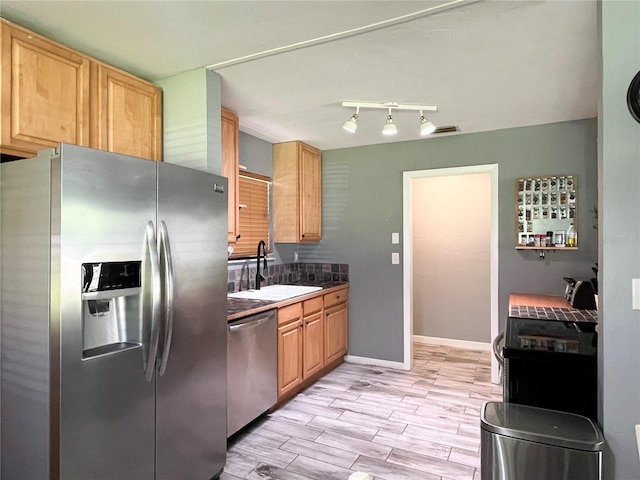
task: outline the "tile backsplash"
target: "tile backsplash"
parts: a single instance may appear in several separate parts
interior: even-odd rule
[[[263,276],[267,279],[260,285],[289,284],[297,282],[314,282],[349,281],[349,268],[347,264],[316,263],[287,263],[283,264],[268,265],[267,272],[263,272]],[[256,267],[255,260],[241,265],[235,265],[228,270],[228,277],[227,292],[233,292],[255,288]]]

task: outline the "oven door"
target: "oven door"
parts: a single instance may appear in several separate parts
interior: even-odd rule
[[[504,352],[504,400],[508,402],[580,414],[595,420],[597,412],[597,334],[593,323],[578,323],[553,320],[510,317],[507,324]]]
[[[595,421],[597,416],[597,363],[595,355],[587,355],[549,351],[526,350],[504,347],[504,400],[508,402],[573,413],[586,416]]]
[[[595,356],[597,351],[597,335],[595,329],[596,323],[583,323],[553,320],[510,317],[508,319],[504,347],[516,350],[591,355]]]

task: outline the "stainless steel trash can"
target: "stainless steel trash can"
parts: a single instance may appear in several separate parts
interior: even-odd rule
[[[595,423],[587,417],[569,413],[510,403],[496,402],[484,402],[481,413],[481,480],[600,480],[602,468],[602,452],[604,440],[601,432]]]

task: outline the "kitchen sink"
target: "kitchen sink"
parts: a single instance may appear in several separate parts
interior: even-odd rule
[[[258,290],[250,290],[231,293],[227,294],[229,298],[234,298],[262,300],[280,301],[314,292],[322,289],[322,287],[312,286],[286,285],[271,285],[269,286],[262,287]]]

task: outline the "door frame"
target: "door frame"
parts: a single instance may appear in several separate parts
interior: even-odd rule
[[[413,266],[412,209],[411,200],[412,196],[413,180],[421,178],[490,173],[491,194],[490,263],[490,323],[491,341],[497,336],[499,331],[499,324],[498,301],[499,286],[498,217],[498,164],[481,165],[443,168],[403,172],[403,308],[403,330],[404,352],[403,368],[411,371],[413,360]],[[499,367],[497,359],[491,354],[491,381],[499,384]]]

